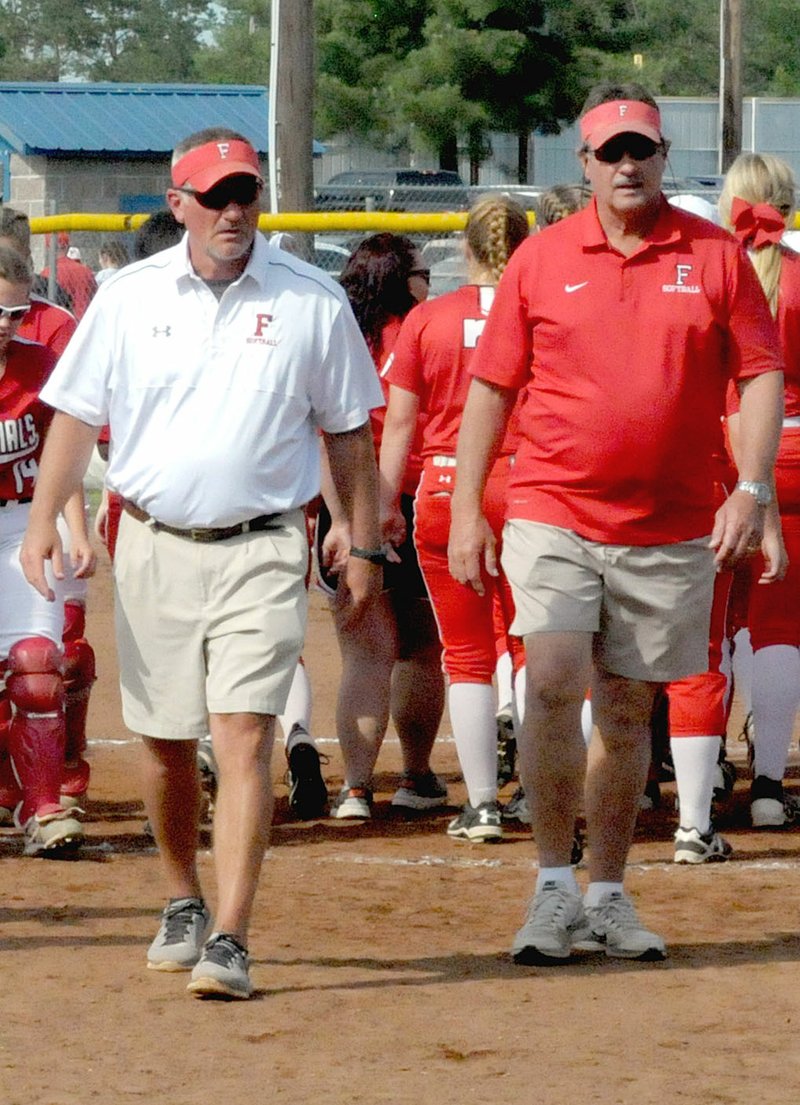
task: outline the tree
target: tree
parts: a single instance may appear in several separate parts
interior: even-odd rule
[[[195,79],[194,59],[200,34],[209,24],[209,0],[91,0],[88,4],[73,0],[0,0],[3,34],[7,49],[0,61],[0,78],[7,80],[48,80],[187,81]]]
[[[219,21],[211,40],[200,47],[195,57],[195,68],[198,80],[205,83],[238,84],[246,85],[253,84],[265,85],[269,84],[270,24],[270,0],[228,0],[221,9]]]

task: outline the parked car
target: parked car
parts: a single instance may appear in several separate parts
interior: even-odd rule
[[[315,192],[315,210],[336,211],[374,210],[379,211],[457,211],[469,209],[469,193],[458,173],[444,170],[425,170],[408,168],[373,170],[353,170],[336,174]]]

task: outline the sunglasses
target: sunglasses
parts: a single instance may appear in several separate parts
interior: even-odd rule
[[[252,205],[259,197],[262,187],[261,181],[256,177],[247,175],[241,177],[224,180],[217,185],[205,192],[199,192],[193,189],[182,187],[177,190],[194,197],[202,207],[212,210],[223,210],[231,203],[244,207]]]
[[[620,162],[626,157],[635,161],[645,161],[650,159],[658,152],[663,149],[663,143],[657,143],[643,135],[632,133],[625,133],[610,139],[597,149],[588,149],[587,152],[592,153],[597,161],[606,164],[614,164]]]
[[[0,318],[7,318],[12,321],[19,321],[26,316],[30,309],[30,304],[25,304],[9,307],[0,305]]]
[[[410,270],[409,276],[416,276],[420,277],[428,283],[430,283],[431,273],[430,268],[418,268]]]

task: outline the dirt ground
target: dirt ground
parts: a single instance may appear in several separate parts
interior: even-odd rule
[[[409,821],[392,813],[389,803],[397,779],[398,749],[390,734],[378,765],[376,819],[369,825],[290,820],[280,752],[275,757],[277,808],[273,843],[264,865],[251,938],[256,999],[248,1003],[201,1003],[185,995],[186,977],[145,970],[145,955],[163,900],[157,857],[142,828],[136,745],[122,726],[117,695],[107,567],[104,560],[92,588],[89,629],[101,669],[89,716],[93,780],[87,815],[88,845],[74,862],[23,859],[19,837],[6,829],[0,839],[0,975],[4,1016],[0,1025],[0,1101],[6,1105],[277,1103],[297,1105],[461,1105],[466,1102],[624,1105],[750,1103],[769,1095],[791,1100],[800,1088],[797,1036],[800,1027],[799,840],[797,833],[755,832],[747,827],[746,783],[741,780],[722,827],[736,849],[732,862],[694,869],[672,865],[672,788],[665,786],[663,809],[642,815],[627,882],[648,922],[667,937],[671,957],[663,964],[613,963],[597,957],[552,969],[515,967],[507,952],[534,880],[535,849],[522,831],[491,848],[450,841],[443,832],[450,810]],[[338,658],[324,601],[314,597],[306,656],[315,694],[314,730],[331,759],[325,769],[331,790],[341,783],[341,763],[332,737]],[[465,798],[446,724],[433,763],[449,782],[454,806]],[[200,863],[209,888],[213,884],[211,854],[203,850]],[[730,750],[743,768],[743,747],[733,742]]]

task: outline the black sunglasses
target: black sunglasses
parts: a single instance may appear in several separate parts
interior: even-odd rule
[[[430,284],[431,272],[430,268],[417,268],[410,270],[409,276],[416,276],[420,277]]]
[[[597,149],[587,149],[587,152],[592,153],[596,160],[602,163],[611,164],[621,162],[626,156],[635,161],[645,161],[650,159],[658,152],[663,149],[663,144],[655,142],[643,135],[628,132],[621,134],[610,139]]]
[[[243,207],[252,205],[260,195],[262,184],[260,180],[253,176],[246,175],[227,179],[205,192],[199,192],[193,189],[184,187],[176,189],[194,197],[203,208],[214,210],[224,210],[231,202]]]
[[[30,303],[24,305],[20,305],[8,307],[0,305],[0,318],[7,318],[13,321],[20,321],[30,310]]]

